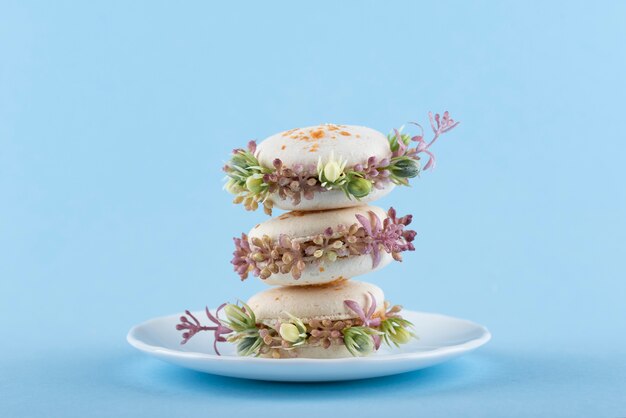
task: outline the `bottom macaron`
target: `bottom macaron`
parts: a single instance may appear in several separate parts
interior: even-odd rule
[[[214,331],[214,348],[218,356],[217,342],[236,343],[238,355],[274,358],[336,358],[368,355],[378,350],[383,342],[391,346],[398,346],[411,340],[415,335],[412,330],[414,325],[400,315],[401,307],[391,305],[385,301],[382,290],[376,286],[368,283],[351,280],[342,280],[319,286],[276,287],[256,294],[246,303],[221,305],[214,316],[207,308],[205,313],[212,324],[205,326],[187,310],[175,328],[183,332],[181,345],[185,343],[200,331]],[[222,311],[225,318],[219,318]]]

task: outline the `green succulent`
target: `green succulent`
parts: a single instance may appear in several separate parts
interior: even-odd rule
[[[228,342],[237,342],[237,353],[243,356],[258,355],[260,349],[263,344],[263,339],[260,335],[256,322],[256,318],[254,313],[248,305],[242,302],[242,306],[232,304],[228,304],[224,307],[224,311],[226,318],[223,322],[225,326],[233,330],[234,334],[228,338]]]
[[[237,351],[238,355],[243,356],[252,356],[250,355],[258,356],[261,348],[263,344],[263,339],[259,336],[257,330],[256,334],[245,335],[239,336],[237,343]]]
[[[420,171],[420,167],[419,160],[406,156],[400,156],[392,159],[390,164],[387,168],[391,174],[390,179],[397,184],[408,185],[408,178],[413,178],[419,175]]]
[[[365,356],[371,353],[375,350],[375,344],[373,338],[376,335],[382,335],[382,333],[372,328],[361,326],[356,326],[354,327],[350,327],[343,330],[343,335],[344,343],[349,352],[354,356]]]
[[[362,174],[355,172],[350,172],[347,176],[347,180],[343,188],[343,189],[349,197],[355,197],[356,199],[360,199],[369,195],[372,189],[372,182],[369,180],[364,178]]]
[[[265,200],[269,191],[269,186],[264,180],[264,175],[272,171],[262,166],[251,151],[240,149],[234,153],[226,167],[226,171],[228,179],[224,187],[229,193],[236,195],[238,199],[242,201],[247,200],[247,206],[253,206],[253,203],[257,203]]]
[[[413,324],[409,321],[400,317],[395,316],[393,317],[389,317],[381,322],[380,329],[383,334],[383,338],[386,344],[390,346],[395,345],[397,348],[400,344],[404,344],[408,342],[413,338],[417,338],[415,334],[412,330]]]
[[[398,138],[394,131],[394,133],[392,134],[388,134],[387,138],[389,142],[391,151],[396,152],[399,148]],[[407,147],[411,143],[411,139],[410,135],[406,134],[400,134],[401,139]]]
[[[227,319],[222,322],[235,332],[244,332],[253,328],[256,329],[256,318],[254,313],[248,305],[242,302],[242,306],[241,307],[235,304],[228,304],[223,308]]]

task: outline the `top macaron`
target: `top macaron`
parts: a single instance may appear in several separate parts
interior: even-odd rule
[[[266,213],[271,215],[272,208],[303,211],[335,209],[355,206],[374,201],[386,195],[397,185],[406,185],[422,171],[434,166],[434,156],[429,148],[441,135],[458,125],[446,111],[442,116],[429,114],[433,137],[428,143],[424,138],[423,132],[413,137],[396,129],[387,136],[371,128],[360,126],[328,124],[293,129],[273,135],[259,143],[250,140],[247,149],[236,149],[224,169],[228,179],[224,189],[235,195],[235,203],[242,203],[247,210],[255,210],[262,204]],[[423,153],[429,157],[424,167],[420,165]]]

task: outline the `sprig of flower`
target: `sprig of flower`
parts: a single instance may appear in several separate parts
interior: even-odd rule
[[[199,332],[204,331],[214,331],[214,342],[213,347],[216,354],[220,355],[217,346],[217,342],[225,342],[228,340],[222,335],[227,335],[233,332],[233,330],[223,325],[219,315],[220,310],[224,308],[227,304],[221,304],[218,308],[214,317],[206,306],[205,312],[210,321],[216,325],[214,326],[203,326],[195,316],[188,310],[184,311],[187,316],[180,316],[180,323],[176,325],[176,329],[180,331],[184,331],[182,335],[183,339],[181,345],[185,344],[194,336]]]
[[[427,170],[435,166],[435,156],[429,149],[440,136],[456,127],[459,122],[454,121],[446,110],[443,116],[429,112],[429,120],[434,135],[430,142],[425,141],[422,127],[416,123],[411,123],[421,129],[421,134],[411,136],[402,132],[402,128],[393,130],[393,134],[388,135],[391,157],[379,160],[374,155],[365,162],[349,167],[341,155],[337,159],[332,153],[327,162],[319,160],[317,166],[307,167],[297,164],[292,167],[286,167],[280,159],[275,159],[271,167],[263,167],[255,157],[256,143],[250,140],[247,150],[239,149],[234,150],[231,160],[224,168],[228,178],[224,188],[235,196],[234,203],[243,203],[247,210],[255,210],[262,204],[266,213],[271,216],[273,204],[270,194],[277,194],[279,199],[292,201],[294,205],[298,205],[302,199],[312,199],[315,193],[331,190],[342,190],[349,198],[362,199],[371,193],[373,189],[382,189],[390,182],[399,185],[409,185],[409,179],[418,176],[421,171],[420,162],[420,154],[427,154],[429,159],[423,169]],[[410,148],[411,141],[416,143],[415,148]]]
[[[412,221],[412,215],[407,215],[401,218],[397,218],[395,209],[393,207],[388,210],[388,216],[382,223],[376,214],[371,211],[368,212],[369,218],[359,214],[355,216],[364,229],[369,238],[366,252],[372,254],[373,264],[374,269],[379,265],[382,257],[381,251],[385,251],[393,256],[396,261],[402,261],[401,252],[406,251],[414,251],[415,249],[412,243],[417,233],[412,230],[405,230],[404,227],[409,225]]]
[[[184,331],[181,344],[185,344],[198,333],[204,331],[211,331],[215,333],[213,346],[216,354],[220,355],[217,346],[218,341],[236,343],[238,354],[244,356],[270,355],[275,358],[294,356],[292,352],[295,348],[307,345],[328,348],[332,345],[344,345],[355,356],[363,356],[379,349],[382,339],[390,346],[405,343],[416,336],[412,331],[413,324],[399,315],[401,307],[397,305],[389,308],[389,303],[385,302],[385,313],[376,314],[376,303],[373,295],[369,292],[369,308],[361,307],[353,300],[345,300],[344,304],[357,314],[357,318],[341,320],[312,320],[306,323],[299,318],[286,312],[288,318],[277,322],[274,328],[258,322],[253,310],[245,303],[237,304],[222,304],[213,316],[206,307],[206,315],[216,326],[205,326],[192,314],[188,310],[180,319],[180,323],[175,326],[177,330]],[[219,319],[219,313],[223,309],[227,319]]]
[[[393,130],[395,135],[388,137],[392,154],[391,163],[388,168],[392,174],[392,180],[397,184],[409,184],[407,179],[417,176],[420,171],[419,161],[420,159],[419,154],[425,154],[430,157],[423,169],[427,170],[435,166],[435,156],[429,149],[437,140],[441,135],[448,132],[457,126],[459,122],[453,120],[450,116],[448,111],[445,111],[443,116],[429,112],[428,116],[433,133],[433,137],[429,143],[425,141],[423,128],[419,124],[412,122],[411,124],[416,126],[420,129],[421,133],[412,137],[406,134],[401,134],[402,128]],[[411,142],[416,142],[416,148],[409,148]]]

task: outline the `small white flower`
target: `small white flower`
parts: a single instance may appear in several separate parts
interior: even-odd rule
[[[318,161],[318,165],[317,167],[319,178],[323,186],[329,183],[333,184],[345,177],[344,171],[347,163],[348,162],[339,156],[339,159],[335,159],[334,152],[332,152],[328,160],[325,165],[320,156]]]
[[[280,326],[279,333],[282,338],[287,341],[293,343],[297,342],[301,339],[300,333],[298,329],[294,324],[288,323],[282,323]]]

